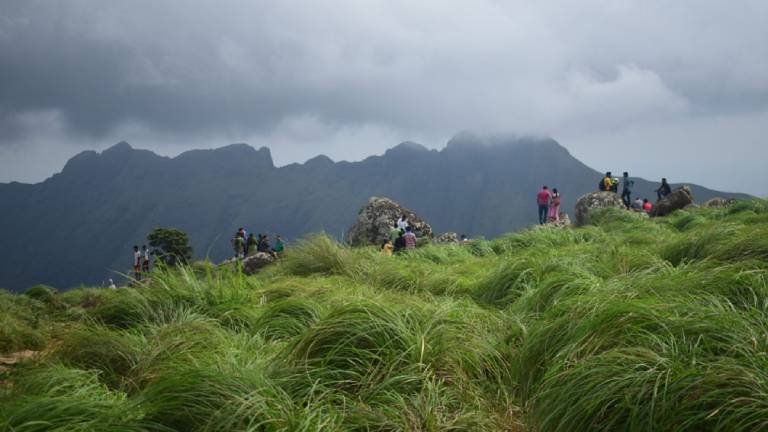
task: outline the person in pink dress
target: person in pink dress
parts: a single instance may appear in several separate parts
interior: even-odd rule
[[[553,188],[552,192],[550,196],[548,215],[548,220],[558,222],[559,220],[559,211],[561,199],[560,195],[557,188]]]

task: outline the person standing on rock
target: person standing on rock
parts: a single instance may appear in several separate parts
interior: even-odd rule
[[[548,218],[549,221],[559,222],[559,213],[561,198],[557,188],[553,188],[549,203]]]
[[[671,188],[669,184],[668,183],[666,178],[662,178],[660,187],[654,191],[657,192],[657,196],[658,200],[660,200],[664,198],[671,193]]]
[[[623,183],[622,181],[623,186],[622,193],[621,197],[624,204],[627,209],[630,209],[632,201],[631,198],[631,191],[635,181],[629,179],[629,175],[628,172],[624,172],[623,175]]]
[[[150,270],[150,253],[146,245],[142,245],[142,269],[143,273],[148,274],[149,274]]]
[[[273,252],[278,255],[283,253],[285,248],[284,243],[281,236],[280,235],[276,235],[275,240],[275,245],[272,249]]]
[[[610,191],[613,183],[612,176],[612,172],[606,172],[605,176],[602,179],[599,185],[599,190],[602,191]]]
[[[405,246],[406,250],[412,250],[416,249],[417,240],[416,236],[412,231],[412,227],[408,226],[404,235],[403,236],[405,242]]]
[[[407,217],[404,213],[397,222],[397,226],[401,231],[405,232],[406,230],[409,225],[407,219]]]
[[[250,233],[247,238],[244,245],[244,250],[243,254],[247,257],[249,253],[250,252],[256,249],[257,243],[257,241],[253,233]]]
[[[245,239],[241,236],[239,230],[232,240],[232,244],[234,253],[234,259],[238,259],[243,257],[244,248],[245,244]]]
[[[138,245],[133,245],[133,265],[134,279],[140,282],[141,278],[141,271],[142,255],[139,249]]]
[[[270,251],[270,246],[268,238],[268,236],[266,235],[259,234],[259,239],[257,245],[257,250],[258,252],[269,253]]]
[[[543,225],[547,222],[547,219],[551,195],[548,186],[544,185],[537,195],[537,201],[538,209],[539,223]]]

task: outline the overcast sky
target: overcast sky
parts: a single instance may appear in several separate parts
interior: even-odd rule
[[[655,0],[505,1],[402,0],[204,1],[2,0],[0,4],[0,181],[39,181],[60,170],[67,158],[84,149],[103,149],[121,140],[170,156],[191,148],[210,148],[236,142],[270,146],[277,165],[302,161],[321,153],[338,160],[358,160],[409,139],[439,149],[457,131],[550,135],[587,164],[599,170],[625,171],[652,179],[665,176],[674,181],[694,181],[711,187],[768,196],[768,0]]]

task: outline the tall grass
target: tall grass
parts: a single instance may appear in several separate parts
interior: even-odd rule
[[[694,208],[656,219],[612,209],[597,212],[586,227],[575,229],[538,228],[455,246],[426,245],[394,257],[382,257],[375,247],[350,249],[323,235],[309,237],[290,248],[278,264],[250,277],[236,271],[204,264],[157,272],[145,287],[116,290],[81,289],[56,294],[46,291],[31,296],[0,294],[0,350],[41,349],[43,355],[0,371],[0,431],[54,430],[315,431],[338,430],[418,431],[531,430],[689,430],[749,431],[767,429],[768,411],[768,207],[759,199],[719,209]]]

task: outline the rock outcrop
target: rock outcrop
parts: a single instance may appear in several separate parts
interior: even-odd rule
[[[706,201],[703,205],[704,207],[713,208],[721,208],[726,207],[736,202],[737,200],[733,198],[726,198],[716,197]]]
[[[608,192],[600,191],[598,192],[591,192],[580,197],[577,201],[575,207],[576,225],[581,226],[585,225],[589,219],[589,214],[593,209],[608,208],[624,209],[625,208],[619,195],[613,192]]]
[[[545,226],[549,226],[561,228],[564,228],[572,226],[572,223],[569,215],[564,212],[560,212],[559,216],[559,220],[555,221],[549,221]]]
[[[689,186],[684,186],[677,189],[656,203],[651,213],[651,216],[658,217],[666,216],[677,210],[683,209],[694,202]]]
[[[256,273],[260,270],[268,265],[273,264],[277,259],[275,255],[268,253],[261,252],[257,252],[248,256],[241,261],[243,272],[247,275],[252,275]]]
[[[439,244],[455,244],[459,243],[459,237],[457,233],[453,232],[447,232],[437,237],[434,241]]]
[[[388,238],[389,233],[397,219],[403,214],[407,216],[409,225],[418,237],[431,239],[433,235],[432,228],[420,217],[408,209],[388,198],[378,197],[371,197],[359,212],[357,220],[353,226],[349,229],[346,235],[346,242],[353,246],[374,245],[381,245],[384,240]]]

